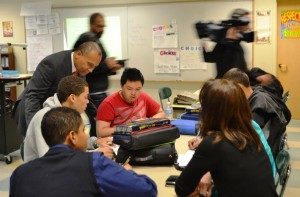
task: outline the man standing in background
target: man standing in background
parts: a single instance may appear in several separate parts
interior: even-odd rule
[[[101,61],[98,67],[91,73],[86,76],[86,81],[88,82],[89,86],[91,102],[95,105],[94,106],[90,103],[87,108],[87,114],[89,117],[91,124],[91,135],[96,135],[95,119],[97,109],[100,104],[107,96],[107,90],[109,85],[108,78],[109,75],[115,74],[115,71],[122,67],[115,59],[111,57],[107,58],[106,52],[100,41],[100,39],[104,31],[105,23],[103,14],[98,13],[93,13],[90,17],[90,31],[84,33],[80,35],[74,46],[75,51],[81,44],[85,42],[90,41],[96,42],[99,46],[102,52],[102,56]]]
[[[249,31],[250,27],[249,25],[251,21],[249,16],[250,12],[246,10],[242,9],[236,9],[232,12],[230,20],[222,21],[222,25],[219,26],[219,28],[223,28],[225,25],[225,31],[221,35],[220,31],[218,35],[213,35],[213,37],[221,37],[215,39],[216,43],[215,48],[211,51],[207,51],[206,46],[203,42],[203,56],[205,62],[214,63],[216,64],[217,74],[216,78],[222,78],[225,73],[232,68],[238,68],[245,72],[248,70],[246,61],[244,55],[244,51],[240,43],[242,41],[253,42],[253,32]]]

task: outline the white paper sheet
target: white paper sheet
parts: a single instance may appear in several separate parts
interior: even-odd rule
[[[40,36],[26,37],[27,45],[27,70],[30,71],[35,71],[36,68],[42,59],[51,54],[52,54],[52,36],[50,35],[42,35],[44,36]]]
[[[177,48],[178,46],[178,41],[177,26],[176,24],[173,24],[169,25],[153,25],[152,29],[153,35],[153,48]]]
[[[178,73],[180,72],[179,67],[179,50],[177,49],[157,49],[155,50],[154,51],[154,72],[157,73]]]
[[[26,16],[25,19],[25,28],[28,29],[36,29],[37,27],[36,16]]]
[[[271,31],[271,12],[270,10],[268,11],[256,11],[256,28],[257,30],[256,35],[256,42],[259,43],[270,43]]]
[[[25,16],[42,15],[47,15],[51,14],[51,1],[44,1],[40,2],[34,2],[22,3],[21,8],[20,16]]]
[[[195,152],[194,150],[189,150],[184,154],[179,154],[178,157],[177,162],[180,167],[184,167],[188,165],[188,164],[192,158]]]
[[[207,70],[207,63],[204,62],[202,47],[200,46],[189,46],[185,45],[187,46],[181,46],[180,49],[180,69],[200,69]]]

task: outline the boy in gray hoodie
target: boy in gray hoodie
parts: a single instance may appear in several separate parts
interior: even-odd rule
[[[84,112],[89,101],[88,98],[89,90],[87,82],[82,78],[71,75],[63,78],[58,85],[57,93],[54,94],[54,96],[48,98],[43,104],[43,108],[36,113],[30,122],[27,130],[26,135],[24,142],[24,161],[27,162],[40,157],[44,155],[48,151],[49,147],[46,143],[42,135],[41,130],[41,122],[46,112],[53,108],[62,106],[67,107],[74,109],[80,113],[83,119],[85,127],[85,131],[89,136],[89,121]],[[113,153],[112,149],[107,144],[107,139],[104,138],[96,142],[102,145],[98,150],[104,153],[107,157],[112,157]],[[87,147],[90,149],[93,147]]]

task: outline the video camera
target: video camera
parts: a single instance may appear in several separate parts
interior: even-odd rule
[[[208,38],[212,41],[218,43],[224,42],[226,37],[226,33],[229,28],[248,25],[250,21],[244,17],[242,17],[238,19],[232,19],[221,21],[221,23],[214,23],[210,22],[206,23],[201,21],[195,24],[196,29],[199,37],[200,39],[204,38]],[[253,42],[254,40],[254,31],[249,31],[251,32],[245,32],[241,34],[240,40],[248,42]]]

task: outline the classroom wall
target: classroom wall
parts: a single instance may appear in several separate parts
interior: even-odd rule
[[[18,0],[0,0],[0,42],[5,43],[9,42],[16,43],[25,42],[24,18],[19,15],[20,14],[21,2]],[[272,21],[272,27],[271,44],[254,44],[253,51],[253,59],[254,65],[259,66],[264,69],[276,75],[276,21]],[[194,91],[200,88],[202,84],[201,82],[146,82],[144,89],[146,91],[152,95],[158,100],[158,95],[157,91],[159,87],[170,86],[174,90],[172,95],[176,95],[178,91],[179,92],[185,90],[190,91]],[[272,0],[263,0],[265,1],[254,0],[254,9],[261,10],[271,10],[272,18],[275,19],[276,13],[276,1]],[[19,71],[23,73],[26,72],[26,54],[23,50],[18,47],[14,47],[16,63],[16,66]],[[10,38],[3,38],[2,31],[2,22],[8,20],[13,20],[14,37]],[[110,90],[113,91],[120,88],[119,81],[112,81],[111,83]],[[150,3],[152,2],[157,3],[157,0],[146,0],[142,2]],[[89,1],[89,3],[94,3],[100,7],[99,1]],[[127,2],[132,3],[137,3],[137,2],[128,0]],[[23,89],[19,89],[18,91],[19,95],[22,90]],[[76,3],[73,3],[71,7],[76,6]],[[122,3],[126,2],[124,0],[120,2]],[[60,7],[58,4],[56,7]]]
[[[21,6],[20,2],[14,1],[10,1],[4,0],[6,1],[0,1],[0,43],[24,43],[25,41],[24,19],[20,16],[20,12]],[[14,47],[15,60],[16,68],[21,72],[26,72],[26,51],[25,51],[20,47]],[[2,22],[4,21],[13,21],[13,37],[3,37],[3,31]]]

